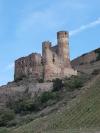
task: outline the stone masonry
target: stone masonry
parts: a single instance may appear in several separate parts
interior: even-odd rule
[[[37,53],[33,53],[26,57],[23,57],[15,61],[15,74],[14,76],[15,80],[22,79],[24,77],[32,77],[37,80],[42,79],[45,81],[48,81],[57,78],[62,78],[66,76],[77,75],[77,71],[73,70],[71,66],[69,54],[69,33],[64,31],[59,31],[61,32],[57,32],[57,44],[56,46],[52,46],[52,43],[48,41],[43,42],[42,45],[42,55]]]
[[[71,61],[71,64],[74,69],[77,69],[77,71],[89,74],[93,73],[94,70],[99,70],[100,68],[100,48],[96,49],[90,52],[84,54],[78,57]]]
[[[72,60],[71,64],[73,68],[83,65],[90,64],[96,61],[98,56],[99,55],[95,52],[97,49],[94,51],[92,51],[88,53],[81,55],[82,56],[75,58],[77,59]]]

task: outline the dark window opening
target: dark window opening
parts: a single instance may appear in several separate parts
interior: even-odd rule
[[[55,63],[55,59],[53,57],[53,63]]]
[[[55,62],[55,55],[53,53],[53,60],[52,60],[54,64]]]

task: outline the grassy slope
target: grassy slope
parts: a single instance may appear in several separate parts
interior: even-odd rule
[[[59,108],[59,110],[51,113],[44,117],[38,118],[35,120],[18,128],[17,127],[12,129],[3,129],[3,127],[0,131],[0,133],[57,133],[76,133],[80,132],[80,130],[90,129],[90,131],[87,132],[90,133],[95,132],[91,129],[97,129],[100,131],[99,129],[100,125],[100,75],[94,79],[86,86],[81,90],[81,94],[79,95],[71,101],[67,105],[65,104],[63,108]],[[86,133],[86,132],[87,131],[83,132]],[[73,130],[76,129],[78,130]]]
[[[70,102],[68,106],[67,104],[66,107],[61,110],[58,111],[58,112],[50,114],[44,117],[39,118],[30,123],[20,127],[19,128],[11,129],[10,133],[55,133],[59,131],[59,133],[67,133],[67,129],[69,133],[78,133],[78,130],[75,132],[71,129],[80,129],[79,131],[79,133],[81,129],[99,129],[100,125],[100,76],[99,76],[94,80],[89,84],[89,85],[85,87],[85,89],[88,88],[87,90],[75,99]],[[92,130],[90,130],[90,133],[92,133]],[[87,132],[89,133],[89,131]]]

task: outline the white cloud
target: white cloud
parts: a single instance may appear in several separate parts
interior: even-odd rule
[[[29,12],[24,9],[23,13],[24,15],[22,16],[16,29],[16,36],[19,36],[17,37],[24,35],[26,32],[26,35],[29,31],[30,32],[34,30],[34,33],[38,31],[39,31],[39,32],[43,30],[45,32],[46,28],[47,30],[56,29],[54,30],[58,29],[62,29],[66,25],[67,21],[70,17],[69,13],[67,13],[73,10],[77,10],[79,11],[86,7],[86,5],[81,2],[81,3],[79,2],[75,2],[74,0],[70,1],[70,0],[65,1],[67,0],[63,0],[61,1],[57,1],[52,4],[49,5],[49,7],[45,7],[44,9],[36,10],[32,10]]]
[[[16,30],[16,35],[19,36],[24,34],[22,33],[25,33],[33,31],[33,28],[35,32],[39,30],[40,31],[44,29],[45,31],[45,29],[49,29],[57,27],[59,24],[61,25],[62,25],[62,23],[60,24],[59,21],[57,21],[55,17],[55,13],[52,11],[48,9],[49,10],[39,11],[33,12],[28,15],[27,17],[23,18],[23,19],[18,26],[18,28]]]
[[[98,19],[94,21],[89,23],[90,24],[83,25],[77,29],[70,31],[69,35],[70,33],[70,37],[71,36],[78,34],[78,33],[88,29],[91,28],[96,27],[94,26],[100,25],[100,18],[98,18]]]
[[[14,67],[14,63],[10,63],[12,64],[8,64],[8,66],[6,66],[5,70],[8,71],[13,69]]]
[[[59,9],[61,7],[66,9],[66,8],[74,10],[74,9],[77,10],[81,9],[82,11],[82,9],[87,7],[87,5],[85,4],[86,3],[79,0],[80,1],[71,0],[73,1],[69,0],[66,0],[68,1],[64,0],[58,3]]]

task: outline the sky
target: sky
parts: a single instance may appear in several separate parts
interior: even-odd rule
[[[20,57],[25,56],[33,52],[36,52],[41,53],[41,43],[46,40],[52,41],[53,45],[57,44],[56,43],[56,32],[64,30],[65,31],[69,31],[70,37],[70,55],[71,59],[75,58],[80,55],[84,53],[88,52],[99,47],[100,47],[100,0],[46,0],[0,0],[0,85],[3,85],[10,81],[12,81],[14,76],[14,61]]]

